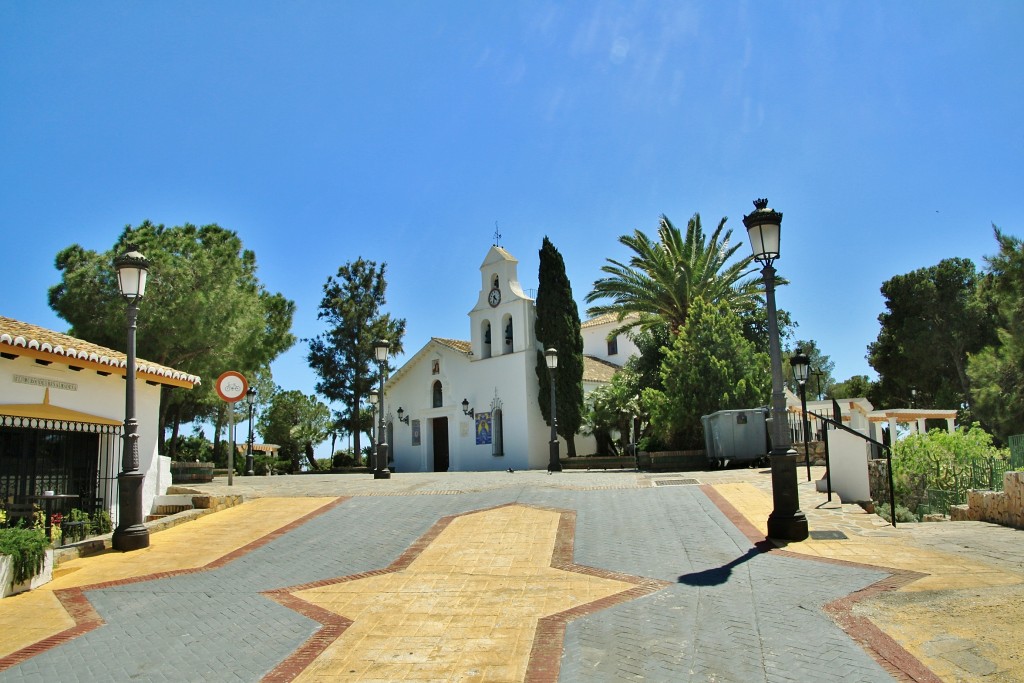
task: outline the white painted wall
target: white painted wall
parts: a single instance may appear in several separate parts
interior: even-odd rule
[[[90,369],[75,371],[60,364],[40,365],[30,358],[20,356],[14,359],[0,359],[0,404],[42,404],[46,387],[14,382],[15,375],[59,382],[68,386],[63,388],[50,386],[50,405],[123,422],[125,414],[125,382],[122,376],[114,374],[103,376]],[[163,494],[170,482],[168,465],[168,477],[162,480],[157,451],[157,434],[160,388],[137,379],[136,384],[136,415],[139,425],[139,442],[140,470],[145,473],[143,496],[143,511],[149,511],[155,495]],[[116,510],[111,510],[112,517],[116,519]],[[105,500],[109,507],[114,501]]]
[[[837,493],[843,502],[851,503],[871,500],[868,472],[868,461],[870,457],[869,444],[860,437],[841,430],[830,430],[828,434],[829,458],[832,490]],[[817,490],[826,491],[826,483],[824,479],[816,483]]]
[[[476,360],[437,341],[431,341],[404,366],[388,384],[386,390],[387,412],[395,416],[400,406],[409,420],[409,424],[394,422],[393,454],[397,471],[433,471],[433,419],[447,417],[449,436],[449,469],[455,471],[486,471],[512,469],[544,469],[547,465],[547,426],[542,419],[536,397],[535,352],[523,351],[485,359]],[[494,456],[492,444],[476,444],[475,419],[463,414],[462,402],[465,398],[475,412],[490,412],[496,393],[502,404],[504,440],[504,455]],[[441,381],[443,405],[439,408],[432,407],[434,381]],[[418,446],[412,443],[413,420],[420,420],[421,439]],[[439,372],[433,375],[435,361]]]
[[[636,344],[627,334],[621,333],[617,335],[617,353],[613,355],[608,354],[608,335],[622,324],[618,322],[614,321],[598,325],[589,325],[581,329],[584,344],[583,355],[593,356],[620,366],[624,365],[629,358],[639,355],[639,350]]]

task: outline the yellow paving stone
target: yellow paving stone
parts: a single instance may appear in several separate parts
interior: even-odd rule
[[[296,592],[296,596],[353,621],[337,640],[329,645],[296,680],[317,681],[329,678],[358,681],[449,680],[523,680],[539,618],[634,588],[631,583],[556,569],[550,566],[560,521],[559,512],[514,505],[457,517],[404,569],[392,573],[314,587]],[[417,615],[411,622],[393,619],[394,614]]]
[[[75,623],[55,595],[55,591],[111,581],[128,579],[163,572],[202,567],[271,533],[335,500],[331,498],[261,498],[152,534],[149,548],[126,553],[109,550],[99,554],[73,559],[61,564],[55,571],[54,580],[33,591],[0,600],[0,658],[73,627]],[[17,624],[17,628],[4,628],[8,624]]]
[[[1021,577],[963,557],[916,547],[897,537],[848,534],[848,539],[840,541],[808,539],[802,542],[785,544],[785,549],[792,552],[825,558],[836,559],[896,569],[927,572],[928,576],[911,583],[900,590],[911,592],[956,587],[983,586],[1003,586],[1021,583]],[[773,504],[770,493],[746,483],[719,484],[714,487],[750,522],[765,534],[767,515],[771,512]]]
[[[52,635],[73,627],[75,624],[52,591],[37,589],[0,600],[0,657],[10,654]]]
[[[895,590],[855,604],[854,612],[867,617],[943,680],[958,681],[979,680],[977,673],[968,669],[987,663],[986,656],[1003,664],[1004,669],[992,675],[992,681],[1024,680],[1024,659],[1000,657],[998,649],[1005,648],[1006,635],[1019,627],[1002,607],[1010,601],[1024,601],[1024,577],[960,555],[955,555],[917,546],[897,529],[878,523],[876,515],[849,514],[844,510],[842,516],[827,517],[809,514],[811,529],[827,528],[832,519],[843,523],[832,527],[847,532],[848,539],[840,541],[807,541],[785,544],[785,550],[810,556],[850,561],[879,567],[913,571],[926,575]],[[715,484],[715,489],[762,533],[766,533],[766,519],[772,508],[771,494],[748,484]]]

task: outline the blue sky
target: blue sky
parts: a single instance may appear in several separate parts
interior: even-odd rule
[[[293,332],[304,339],[323,331],[315,316],[323,283],[342,264],[361,256],[388,265],[388,311],[407,320],[407,356],[436,336],[469,339],[468,313],[479,291],[479,268],[499,223],[503,246],[519,259],[522,284],[535,288],[538,250],[546,234],[562,252],[579,306],[607,259],[628,257],[616,238],[637,228],[653,234],[663,212],[681,227],[697,211],[710,229],[723,215],[745,244],[741,218],[762,195],[785,214],[778,272],[792,282],[777,300],[834,361],[836,378],[873,373],[863,357],[877,334],[883,280],[957,255],[977,261],[996,251],[991,224],[1022,236],[1020,196],[1024,181],[1024,4],[1017,2],[462,2],[1,2],[0,7],[0,232],[3,236],[4,315],[63,331],[67,327],[46,305],[47,288],[58,282],[53,256],[71,243],[105,251],[129,222],[217,224],[236,231],[257,256],[262,282],[298,303]],[[311,393],[315,382],[301,342],[273,365],[278,384]]]

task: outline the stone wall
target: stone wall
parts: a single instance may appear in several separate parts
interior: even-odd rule
[[[824,441],[812,441],[808,443],[807,452],[810,458],[812,465],[825,465],[824,445]],[[798,464],[806,464],[805,449],[803,442],[799,442],[792,445],[793,449],[796,451]]]
[[[1005,472],[1003,490],[999,492],[980,490],[969,490],[967,504],[954,506],[950,509],[951,519],[955,521],[984,521],[1024,529],[1024,471]]]

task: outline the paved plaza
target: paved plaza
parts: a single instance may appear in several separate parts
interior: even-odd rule
[[[198,486],[203,492],[243,494],[246,503],[152,534],[151,548],[125,554],[110,551],[62,563],[44,588],[0,601],[0,681],[736,681],[1020,681],[1024,666],[1008,646],[1018,625],[1000,623],[999,604],[1024,598],[1024,532],[977,522],[888,526],[879,518],[819,494],[804,480],[799,489],[813,538],[781,547],[765,540],[765,522],[771,509],[770,476],[762,469],[653,475],[626,471],[402,474],[380,481],[368,475],[315,475],[243,478]],[[945,607],[923,620],[919,611],[937,603]]]

